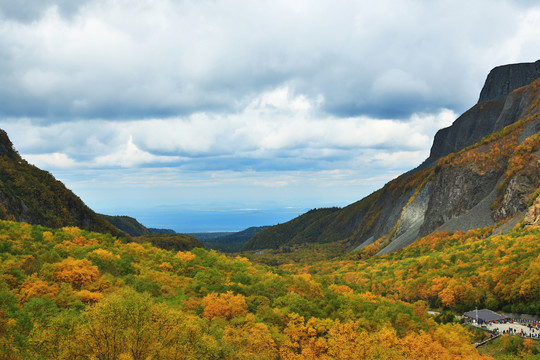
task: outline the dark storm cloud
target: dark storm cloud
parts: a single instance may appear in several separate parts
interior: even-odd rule
[[[472,104],[489,69],[503,62],[536,60],[537,54],[520,45],[538,41],[535,18],[525,18],[535,4],[481,1],[464,5],[457,2],[380,1],[375,4],[355,1],[332,2],[326,1],[287,2],[275,1],[247,2],[234,0],[190,2],[157,1],[153,2],[114,1],[73,2],[74,1],[0,1],[0,50],[2,54],[0,73],[0,114],[6,117],[29,117],[47,122],[65,121],[70,118],[123,120],[188,115],[199,112],[232,113],[240,111],[261,93],[280,87],[288,87],[298,94],[322,99],[320,110],[339,117],[365,115],[380,118],[396,117],[406,119],[412,114],[446,107],[460,112]]]
[[[21,2],[19,7],[3,1],[0,6],[0,125],[7,130],[19,149],[35,163],[46,168],[99,169],[175,167],[192,171],[329,171],[333,169],[359,169],[410,168],[419,164],[428,154],[433,134],[474,103],[489,69],[504,63],[536,60],[540,46],[538,23],[540,11],[533,3],[515,5],[510,1],[366,1],[251,1],[233,0],[184,2],[168,1],[96,0],[84,2],[52,1]]]

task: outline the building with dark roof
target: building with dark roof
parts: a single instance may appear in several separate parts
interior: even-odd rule
[[[477,323],[492,322],[499,322],[510,318],[487,309],[483,309],[481,310],[475,310],[464,313],[463,316],[471,321],[474,320],[479,322]]]

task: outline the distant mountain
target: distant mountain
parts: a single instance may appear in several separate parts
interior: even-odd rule
[[[67,226],[76,226],[80,228],[103,233],[109,233],[115,236],[125,236],[126,234],[114,226],[98,214],[85,205],[82,200],[49,173],[27,163],[15,150],[8,136],[5,131],[0,130],[0,219],[24,222],[42,225],[47,227],[56,228]]]
[[[479,227],[488,226],[522,213],[538,193],[540,174],[540,121],[540,60],[535,63],[514,64],[495,68],[488,76],[478,103],[456,120],[450,127],[441,130],[436,134],[429,158],[417,168],[389,182],[382,188],[363,199],[342,209],[333,210],[323,209],[313,210],[289,222],[271,227],[253,237],[244,247],[245,250],[274,248],[292,243],[346,241],[351,249],[369,245],[379,240],[380,253],[397,250],[413,242],[420,237],[439,230],[466,230]]]
[[[171,229],[150,228],[149,228],[147,228],[150,232],[152,234],[176,234],[176,231]]]
[[[139,236],[151,234],[176,234],[175,230],[168,229],[148,228],[143,225],[134,218],[132,217],[122,215],[122,216],[115,215],[115,216],[100,214],[102,216],[108,221],[116,227],[132,236]]]
[[[211,241],[215,239],[227,236],[236,233],[235,231],[226,231],[224,232],[209,232],[191,233],[187,233],[187,235],[195,237],[200,240],[204,242]]]
[[[113,216],[101,214],[105,219],[118,228],[132,236],[138,236],[150,234],[152,232],[140,223],[134,218],[127,216]]]
[[[263,231],[255,235],[243,246],[243,250],[251,250],[269,248],[276,248],[287,243],[320,242],[319,237],[324,228],[330,224],[330,220],[334,218],[335,214],[339,212],[340,208],[324,208],[320,209],[313,209],[306,213],[286,223],[270,227]]]
[[[155,234],[151,234],[139,236],[132,239],[135,242],[143,243],[148,242],[154,246],[163,249],[177,251],[184,251],[191,250],[194,248],[205,248],[204,244],[197,239],[191,236],[182,234],[169,234],[157,233]]]
[[[228,252],[238,251],[254,236],[269,227],[267,226],[262,226],[258,227],[253,227],[237,232],[208,233],[190,234],[203,242],[207,248]]]

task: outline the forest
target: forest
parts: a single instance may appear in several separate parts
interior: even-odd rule
[[[255,260],[198,248],[178,251],[157,248],[149,241],[134,241],[72,227],[54,229],[12,221],[0,221],[0,359],[434,359],[488,359],[474,348],[471,333],[451,316],[435,317],[427,314],[429,308],[458,311],[475,306],[511,307],[538,312],[539,297],[540,251],[534,244],[539,235],[539,229],[522,227],[507,234],[488,238],[489,231],[481,229],[464,233],[439,233],[397,253],[375,257],[368,257],[369,248],[333,259],[331,246],[325,254],[314,248],[310,251],[322,253],[318,261],[282,261],[289,253],[245,254]],[[521,346],[507,359],[540,358],[537,347]],[[279,266],[270,266],[256,260],[257,256],[275,257]]]

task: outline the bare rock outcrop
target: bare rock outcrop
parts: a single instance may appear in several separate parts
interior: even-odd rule
[[[452,125],[437,132],[428,159],[420,166],[423,168],[431,165],[441,158],[451,153],[456,152],[470,145],[474,144],[486,136],[516,122],[522,116],[524,109],[529,107],[531,98],[516,90],[530,84],[540,77],[540,60],[533,63],[524,63],[507,65],[496,67],[489,73],[481,93],[478,103],[454,121]]]
[[[460,150],[479,141],[483,137],[493,132],[498,119],[505,105],[502,100],[486,101],[485,103],[476,105],[455,120],[451,126],[439,130],[435,135],[429,158],[423,164],[430,165],[439,159],[449,154]]]
[[[533,160],[529,163],[527,167],[522,170],[509,180],[502,197],[501,205],[493,214],[494,220],[499,221],[505,219],[525,210],[526,210],[531,194],[534,193],[538,186],[540,181],[540,154],[535,154]]]
[[[464,214],[475,207],[491,193],[496,186],[498,181],[503,174],[502,170],[496,171],[496,170],[481,174],[468,167],[461,168],[444,168],[439,170],[432,181],[429,201],[424,222],[420,229],[419,236],[427,235],[448,221],[459,216]]]
[[[478,101],[479,104],[489,100],[504,100],[506,96],[516,89],[527,85],[540,77],[540,60],[533,63],[521,63],[499,66],[492,69],[488,75]]]
[[[533,203],[529,208],[527,211],[523,220],[523,223],[527,226],[536,226],[540,225],[540,196],[538,196]]]

